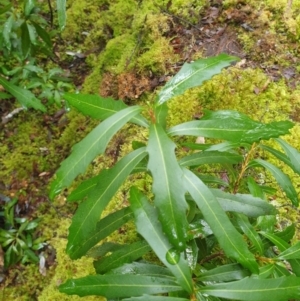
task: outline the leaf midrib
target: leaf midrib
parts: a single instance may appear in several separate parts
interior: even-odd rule
[[[153,221],[152,220],[148,215],[146,211],[144,210],[143,209],[143,204],[141,203],[139,203],[140,210],[143,210],[145,216],[148,220],[148,225],[150,224],[157,238],[157,240],[161,242],[161,244],[165,250],[165,253],[166,255],[169,250],[169,249],[161,239],[157,232],[156,233],[155,229],[152,224]],[[182,277],[185,281],[188,287],[192,290],[192,289],[188,280],[186,277],[186,276],[179,267],[179,265],[174,265],[174,267],[178,270]],[[162,260],[165,264],[165,260],[166,259]]]
[[[167,189],[168,197],[168,202],[170,206],[172,218],[173,221],[175,221],[175,217],[173,205],[171,199],[171,195],[169,181],[168,179],[166,166],[164,154],[158,132],[156,126],[154,126],[155,132],[156,137],[160,153],[161,157],[161,159],[163,162],[163,167],[165,179]],[[176,229],[177,228],[177,224],[175,224]]]
[[[102,135],[100,135],[98,139],[96,139],[94,143],[91,144],[91,145],[84,154],[80,157],[72,168],[68,170],[64,177],[63,176],[59,182],[59,183],[63,183],[66,178],[68,177],[72,170],[74,170],[74,167],[77,167],[81,162],[81,161],[86,155],[94,146],[96,144],[102,139],[102,137],[106,135],[109,130],[119,122],[120,122],[120,119],[118,119],[109,127],[104,131],[103,131]],[[139,110],[139,107],[138,107],[134,110],[129,112],[121,118],[123,119],[134,112]],[[81,143],[83,141],[82,139]],[[61,185],[56,185],[59,186]]]
[[[139,156],[144,154],[144,152],[141,153],[131,159],[121,170],[118,174],[117,177],[114,178],[103,192],[99,197],[94,203],[91,207],[88,213],[85,217],[81,223],[81,226],[85,223],[90,214],[93,210],[94,208],[107,192],[113,185],[120,175],[122,175],[122,174],[132,162],[133,161]],[[74,236],[73,241],[76,240],[77,237],[79,232],[81,228],[80,226]]]
[[[227,238],[230,243],[236,251],[237,253],[241,255],[242,259],[243,257],[245,261],[247,261],[243,254],[243,253],[240,252],[238,248],[237,249],[234,243],[233,243],[225,230],[219,220],[216,216],[214,212],[209,204],[206,200],[206,199],[203,195],[193,183],[193,182],[190,181],[189,178],[184,175],[185,177],[190,183],[198,192],[201,196],[202,198],[205,202],[211,212],[215,218],[215,219],[222,230],[222,231]]]

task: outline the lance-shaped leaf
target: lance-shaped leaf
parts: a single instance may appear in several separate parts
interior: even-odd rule
[[[96,271],[98,274],[102,274],[107,272],[112,269],[116,268],[124,264],[125,263],[133,262],[133,261],[138,259],[151,250],[151,248],[146,241],[139,241],[128,245],[123,245],[122,248],[114,252],[113,251],[111,255],[101,258],[100,260],[94,262],[94,266]]]
[[[66,0],[56,0],[56,4],[58,17],[58,21],[59,27],[61,31],[63,30],[66,24],[66,17],[67,19],[66,12]]]
[[[46,43],[49,48],[52,48],[53,46],[50,36],[46,30],[38,24],[31,20],[31,23],[34,27],[39,37]]]
[[[77,109],[84,114],[96,119],[103,120],[111,116],[117,112],[122,110],[128,107],[123,101],[117,101],[111,98],[104,98],[99,95],[81,94],[65,93],[64,96],[65,100],[67,100],[69,104]],[[148,127],[148,121],[142,116],[139,115],[132,118],[131,121],[141,126]]]
[[[168,277],[174,279],[176,279],[174,277],[168,268],[161,266],[155,265],[150,263],[142,262],[132,262],[134,263],[125,264],[118,268],[109,271],[109,274],[131,274],[144,275],[156,277]]]
[[[295,125],[292,122],[286,121],[273,122],[268,124],[264,124],[251,119],[246,115],[235,111],[227,110],[223,110],[214,112],[205,110],[205,115],[201,119],[180,124],[171,128],[168,132],[171,136],[180,135],[184,135],[199,136],[219,139],[236,142],[243,142],[252,143],[264,139],[268,139],[289,133],[289,129]]]
[[[22,42],[21,45],[22,50],[23,58],[26,59],[31,49],[31,45],[29,33],[27,21],[26,23],[25,20],[21,26],[21,38]]]
[[[101,178],[101,173],[96,176],[90,178],[84,181],[74,190],[73,190],[67,198],[67,200],[71,202],[74,201],[78,201],[83,200],[83,198],[87,196],[96,186]]]
[[[211,282],[211,281],[216,282],[224,282],[243,279],[244,278],[248,276],[250,276],[250,274],[249,270],[243,268],[241,265],[237,264],[227,264],[229,265],[225,265],[211,269],[200,274],[200,276],[196,278],[198,281]]]
[[[81,242],[74,247],[72,251],[72,255],[75,259],[83,255],[100,241],[105,238],[118,229],[128,221],[133,218],[133,214],[129,208],[124,208],[111,214],[102,219],[97,223],[96,228],[90,231],[88,235],[82,238]]]
[[[90,235],[93,234],[100,216],[103,210],[130,173],[133,168],[147,155],[145,148],[143,148],[136,150],[122,158],[113,168],[101,172],[101,178],[98,184],[90,195],[89,198],[80,204],[72,220],[72,223],[69,229],[67,252],[72,259],[78,258],[85,254],[87,245],[82,243],[87,241]]]
[[[282,277],[275,279],[260,279],[246,278],[239,281],[221,284],[217,284],[199,288],[199,290],[201,293],[232,300],[242,300],[246,301],[261,300],[284,301],[294,299],[299,299],[300,295],[300,278],[292,276]]]
[[[136,297],[135,297],[123,299],[123,301],[190,301],[190,299],[174,297],[161,296],[157,296],[143,295],[144,296]]]
[[[155,110],[155,119],[156,123],[160,125],[165,129],[166,127],[166,121],[167,117],[168,109],[167,103],[165,103],[161,105],[156,107]]]
[[[286,164],[291,167],[291,163],[288,157],[283,153],[269,146],[262,144],[258,145],[263,149],[269,152],[276,157],[281,161],[285,163]]]
[[[297,242],[296,244],[291,247],[288,248],[284,251],[277,257],[280,259],[300,259],[300,242]]]
[[[288,271],[285,265],[284,267],[284,263],[279,264],[274,265],[273,278],[279,278],[283,276],[290,276],[291,274],[289,270]]]
[[[82,200],[91,193],[98,183],[101,178],[101,174],[98,174],[98,175],[83,181],[75,190],[73,190],[67,198],[67,200],[71,202],[74,201],[78,201]],[[135,167],[131,172],[131,174],[139,172],[146,172],[147,170],[147,159],[146,161],[145,159],[140,162]]]
[[[179,72],[163,87],[158,96],[157,104],[161,104],[173,97],[183,94],[187,89],[201,85],[205,81],[209,79],[213,76],[221,72],[224,67],[228,67],[231,63],[238,60],[238,58],[224,54],[220,54],[220,55],[213,57],[205,59],[201,59],[196,61],[192,63],[185,63]]]
[[[210,151],[204,151],[202,152],[198,152],[188,156],[182,158],[178,163],[182,166],[196,166],[204,164],[210,164],[214,163],[225,164],[235,164],[239,163],[243,160],[243,156],[242,156],[238,154],[228,152]]]
[[[141,111],[141,108],[137,106],[133,106],[118,112],[101,123],[95,128],[83,139],[73,147],[71,155],[67,159],[62,162],[61,166],[56,173],[56,178],[51,186],[50,197],[52,199],[65,187],[69,186],[72,182],[79,174],[84,172],[90,163],[97,155],[102,154],[105,150],[107,145],[115,133],[127,122]]]
[[[90,257],[97,259],[104,256],[108,253],[117,251],[123,248],[125,246],[120,244],[111,242],[105,242],[100,245],[95,246],[95,247],[88,251],[87,256]]]
[[[147,148],[149,155],[148,169],[150,170],[153,178],[153,192],[155,196],[154,202],[158,209],[159,215],[164,231],[173,245],[180,250],[184,250],[187,234],[187,230],[188,224],[186,218],[186,212],[188,208],[185,198],[185,189],[182,184],[183,176],[182,171],[178,164],[175,154],[175,145],[169,138],[163,129],[160,125],[155,124],[150,126],[149,141]]]
[[[110,274],[108,275],[96,275],[84,277],[82,278],[69,280],[59,287],[59,291],[71,295],[75,294],[81,296],[93,295],[104,296],[108,299],[138,296],[145,294],[159,294],[183,290],[174,280],[163,277],[162,278],[156,277],[136,275],[118,275]]]
[[[251,177],[249,176],[247,179],[247,185],[250,192],[252,196],[257,197],[262,199],[266,199],[265,198],[264,192],[260,185],[257,184],[255,180]]]
[[[288,226],[282,231],[274,233],[277,235],[275,236],[277,236],[287,242],[288,242],[294,237],[296,229],[295,224],[292,224]]]
[[[254,228],[251,224],[246,216],[242,214],[237,214],[235,215],[236,217],[237,223],[246,236],[247,236],[252,243],[256,251],[260,255],[262,255],[264,252],[264,246],[262,241],[260,237]]]
[[[300,154],[298,150],[293,147],[283,140],[279,138],[275,139],[281,146],[284,149],[285,153],[288,158],[290,162],[290,164],[288,164],[296,173],[300,174]]]
[[[259,268],[259,272],[258,276],[257,274],[253,274],[252,273],[251,278],[256,279],[264,279],[269,278],[269,276],[273,273],[275,266],[275,264],[270,264],[263,266]]]
[[[255,166],[256,163],[261,166],[262,166],[268,170],[269,170],[276,180],[280,186],[286,194],[287,197],[292,201],[293,205],[298,206],[298,198],[297,193],[289,177],[284,173],[277,167],[270,163],[261,159],[256,159],[250,162],[250,166]]]
[[[210,190],[204,185],[202,181],[189,170],[185,169],[184,171],[185,179],[185,184],[188,191],[197,204],[203,215],[205,220],[209,225],[218,241],[220,245],[224,250],[227,256],[236,260],[253,273],[258,273],[258,267],[254,255],[249,251],[246,243],[240,234],[231,223],[228,217]]]
[[[132,187],[130,191],[130,202],[132,210],[134,213],[136,226],[138,231],[145,239],[162,262],[172,273],[176,278],[181,287],[188,292],[191,293],[193,289],[191,274],[188,264],[184,257],[183,253],[177,253],[177,258],[173,261],[170,260],[168,256],[173,249],[174,249],[163,232],[161,225],[158,219],[158,215],[156,209],[151,206],[145,196],[134,187]]]
[[[2,31],[4,46],[9,50],[11,50],[11,35],[13,26],[15,21],[14,19],[14,15],[12,13],[7,19],[2,28],[3,28],[3,31]]]
[[[20,104],[26,108],[33,108],[37,110],[39,110],[43,112],[46,112],[46,108],[40,101],[40,100],[35,97],[35,95],[28,90],[22,88],[10,83],[10,82],[4,79],[4,78],[0,76],[0,83],[5,89],[7,91],[17,99],[20,103]]]
[[[232,194],[224,192],[219,189],[209,189],[212,193],[217,199],[224,211],[229,211],[242,213],[250,217],[255,217],[267,215],[275,215],[277,212],[276,208],[272,205],[261,199],[247,194]]]
[[[24,7],[24,15],[27,17],[29,17],[33,10],[36,5],[35,1],[31,0],[27,0],[26,2],[25,0]]]

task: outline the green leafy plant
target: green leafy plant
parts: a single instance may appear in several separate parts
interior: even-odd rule
[[[269,187],[258,183],[258,168],[263,168],[271,174],[294,206],[298,205],[297,193],[289,177],[274,165],[258,156],[258,150],[266,150],[299,174],[299,152],[278,136],[288,134],[293,125],[290,121],[282,121],[265,124],[251,119],[247,116],[235,111],[206,111],[202,118],[167,128],[167,101],[191,88],[202,84],[238,58],[222,54],[216,57],[199,60],[190,64],[186,63],[179,72],[162,89],[153,105],[128,107],[122,102],[102,98],[96,95],[66,94],[65,99],[73,106],[85,114],[103,121],[72,149],[72,153],[61,165],[52,184],[50,195],[52,199],[78,176],[98,154],[103,154],[110,140],[128,121],[148,130],[148,139],[144,141],[132,141],[133,151],[121,158],[112,168],[103,170],[96,176],[81,183],[69,196],[69,201],[81,201],[69,229],[67,252],[73,260],[87,254],[95,258],[94,266],[96,274],[77,279],[70,279],[59,287],[60,291],[68,294],[105,296],[109,300],[181,301],[192,300],[287,300],[300,298],[300,243],[290,244],[295,232],[295,225],[289,225],[281,231],[277,229],[276,208],[267,201],[267,194],[276,192],[276,185]],[[130,220],[134,220],[140,240],[127,246],[102,241]],[[129,194],[130,205],[99,219],[103,211],[128,177],[132,183]],[[147,193],[134,185],[135,172],[150,174],[152,181],[152,193]],[[202,144],[183,142],[185,137],[205,137],[210,143]],[[282,147],[284,153],[274,149],[263,142],[273,139]],[[141,257],[152,251],[158,259],[150,263]],[[222,171],[223,177],[216,176],[214,167]],[[182,153],[182,148],[189,146],[189,154]]]
[[[0,217],[2,217],[3,222],[4,226],[0,228],[0,244],[3,248],[5,253],[4,260],[4,266],[8,267],[15,264],[19,262],[23,263],[32,262],[39,262],[39,257],[34,252],[44,247],[44,245],[40,238],[34,238],[34,232],[39,223],[39,219],[29,220],[26,218],[15,217],[15,209],[18,199],[16,198],[11,200],[7,200],[3,207],[3,211],[0,211]]]
[[[62,77],[63,71],[59,68],[55,68],[47,72],[42,68],[38,66],[36,56],[43,55],[49,57],[53,57],[52,46],[52,37],[55,33],[54,29],[49,30],[49,25],[42,15],[39,8],[34,0],[26,0],[21,11],[18,5],[16,7],[9,1],[0,4],[0,51],[5,60],[0,69],[0,85],[3,86],[7,93],[1,92],[0,99],[6,99],[14,97],[26,108],[33,108],[45,112],[46,108],[40,100],[47,99],[48,103],[61,103],[61,94],[67,91],[71,86],[66,78]],[[59,26],[62,31],[66,21],[65,8],[65,1],[57,0]]]

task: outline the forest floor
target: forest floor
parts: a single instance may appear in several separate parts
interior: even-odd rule
[[[276,90],[278,101],[283,97],[292,104],[285,116],[296,123],[300,122],[300,87],[300,48],[299,44],[300,34],[300,22],[295,20],[300,8],[299,1],[283,1],[285,5],[274,7],[266,5],[254,10],[255,4],[262,1],[232,1],[233,4],[225,6],[223,1],[211,1],[201,12],[191,9],[189,13],[192,21],[187,16],[174,13],[171,8],[172,1],[160,8],[160,14],[167,18],[169,29],[164,35],[177,58],[177,62],[165,63],[165,69],[154,72],[135,72],[134,70],[115,75],[110,71],[104,72],[97,88],[103,96],[111,96],[132,104],[144,93],[153,93],[168,81],[181,67],[183,63],[193,61],[197,56],[204,57],[225,53],[239,57],[238,67],[242,70],[258,70],[266,76],[258,85],[255,78],[250,93],[254,96],[260,97],[277,83],[282,89],[284,95],[280,95],[280,91]],[[4,253],[0,251],[0,271],[2,275],[0,299],[5,300],[39,300],[41,293],[56,272],[57,262],[56,248],[49,242],[59,226],[54,223],[63,223],[71,218],[76,208],[76,204],[66,204],[63,194],[55,203],[51,203],[48,197],[48,186],[60,163],[70,152],[72,145],[80,140],[96,122],[73,112],[69,113],[63,108],[51,107],[46,114],[30,111],[22,111],[9,120],[5,117],[19,105],[13,101],[0,101],[0,112],[2,119],[0,126],[0,200],[3,204],[6,199],[18,199],[14,215],[32,220],[37,217],[45,217],[38,228],[35,237],[44,237],[45,245],[42,251],[45,262],[39,270],[38,263],[31,266],[19,264],[4,271],[3,266]],[[101,47],[85,50],[80,56],[68,57],[57,63],[72,76],[75,86],[80,89],[93,69],[87,57],[99,55],[107,45],[108,39]],[[137,35],[135,50],[128,57],[127,65],[131,64],[132,57],[139,56],[139,45],[142,35]],[[66,51],[67,44],[57,45],[57,51]],[[242,85],[242,75],[237,75],[235,85]],[[117,151],[109,154],[114,162],[118,158]],[[65,239],[67,234],[58,232],[61,238]],[[44,275],[43,267],[48,271]]]

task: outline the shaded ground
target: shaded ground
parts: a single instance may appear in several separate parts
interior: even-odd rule
[[[151,92],[165,84],[173,74],[177,72],[185,62],[190,62],[198,53],[202,56],[213,56],[223,52],[240,57],[239,63],[242,68],[260,68],[268,75],[269,81],[262,87],[253,89],[256,95],[268,88],[269,83],[284,79],[292,90],[300,81],[300,75],[296,67],[300,63],[299,52],[299,41],[295,38],[289,38],[284,31],[275,34],[268,30],[269,25],[261,20],[251,6],[242,1],[235,6],[224,9],[221,1],[210,1],[211,5],[199,15],[195,12],[189,12],[199,21],[191,23],[184,17],[176,15],[170,12],[167,5],[160,9],[162,13],[167,16],[170,30],[164,34],[169,40],[174,52],[180,56],[176,64],[169,65],[167,72],[155,73],[138,73],[133,70],[116,75],[109,72],[104,73],[99,89],[101,95],[121,99],[128,103],[133,103],[145,92]],[[39,152],[34,155],[45,159],[31,160],[31,154],[25,151],[22,155],[30,161],[27,174],[20,176],[16,170],[4,179],[0,179],[0,201],[3,205],[4,198],[18,197],[18,202],[16,215],[30,219],[46,214],[49,210],[54,208],[58,215],[71,216],[75,209],[76,205],[54,205],[49,202],[47,195],[47,186],[59,164],[69,153],[71,145],[83,136],[91,122],[89,120],[76,126],[76,137],[66,143],[60,143],[63,134],[70,121],[64,109],[52,109],[48,114],[21,112],[0,125],[1,134],[0,138],[1,144],[5,144],[8,151],[14,153],[15,148],[14,136],[18,134],[19,124],[29,120],[34,120],[33,128],[26,143],[40,142],[39,134],[43,131],[44,144],[39,146]],[[86,60],[91,51],[95,54],[100,53],[101,47],[61,62],[61,66],[72,74],[76,86],[80,87],[90,70]],[[17,266],[13,269],[5,272],[10,285],[20,285],[21,281],[18,274],[22,274],[22,266]],[[47,269],[55,265],[55,250],[48,245],[44,249],[46,256],[46,265]],[[12,111],[16,105],[12,102],[0,101],[0,114],[3,118]],[[290,117],[293,121],[299,122],[300,108],[295,107]],[[240,37],[244,34],[250,34],[252,41],[250,46]],[[116,161],[118,157],[118,152],[111,152],[112,160]],[[133,55],[139,55],[139,38]],[[32,293],[32,300],[36,300],[38,293]],[[0,269],[3,258],[0,252]],[[41,164],[48,161],[47,166]],[[36,291],[42,288],[36,286]]]

